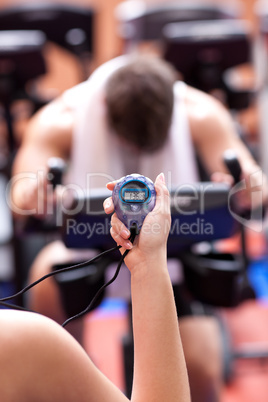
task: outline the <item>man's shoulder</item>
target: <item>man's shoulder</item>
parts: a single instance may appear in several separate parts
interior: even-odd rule
[[[56,138],[66,138],[72,135],[73,123],[74,117],[73,113],[64,103],[61,96],[60,96],[45,106],[36,113],[29,122],[27,132],[28,136],[36,141],[48,142],[52,141],[56,141]]]
[[[216,100],[209,94],[205,92],[193,87],[189,85],[187,85],[186,100],[189,104],[190,105],[195,106],[197,105],[198,106],[201,104],[205,102],[207,104],[214,104]]]
[[[187,110],[189,117],[193,119],[202,120],[210,118],[218,118],[219,115],[224,112],[225,108],[221,101],[220,101],[213,96],[190,86],[187,86],[187,89],[185,98],[185,102]]]
[[[194,141],[198,141],[201,139],[206,137],[206,133],[212,130],[217,131],[222,123],[230,119],[228,113],[224,105],[219,100],[208,94],[192,87],[188,87],[187,92],[185,104],[186,104],[186,112],[188,117],[190,128],[191,134]]]

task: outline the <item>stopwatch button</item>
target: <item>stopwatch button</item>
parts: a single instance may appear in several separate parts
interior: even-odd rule
[[[139,205],[131,205],[130,208],[132,212],[139,212],[141,208],[141,206]]]

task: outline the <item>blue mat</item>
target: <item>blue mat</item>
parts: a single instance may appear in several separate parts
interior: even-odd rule
[[[249,267],[248,270],[248,277],[256,293],[257,298],[263,301],[264,301],[268,302],[268,257],[264,257],[264,258],[257,260],[251,262]]]
[[[126,314],[128,310],[128,306],[126,301],[122,299],[118,298],[105,298],[100,305],[95,311],[94,314],[101,317],[105,316],[124,315]]]

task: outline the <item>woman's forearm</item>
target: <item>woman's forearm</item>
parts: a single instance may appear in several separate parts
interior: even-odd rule
[[[170,402],[186,402],[190,401],[190,394],[184,357],[179,333],[178,322],[172,287],[167,269],[166,256],[163,252],[161,256],[158,255],[144,266],[140,266],[132,272],[132,295],[133,317],[134,345],[134,375],[132,401],[139,402],[161,401]]]
[[[171,223],[169,193],[165,183],[164,174],[159,174],[155,180],[156,202],[154,209],[146,217],[138,237],[135,241],[133,246],[129,247],[125,227],[115,214],[112,217],[111,222],[112,226],[111,233],[114,240],[124,248],[131,250],[124,260],[131,273],[131,283],[133,318],[134,346],[134,375],[131,402],[190,402],[190,395],[188,378],[180,336],[176,309],[172,287],[167,268],[166,244]],[[111,212],[108,201],[104,209],[107,213]],[[115,187],[115,182],[106,186],[111,190]]]

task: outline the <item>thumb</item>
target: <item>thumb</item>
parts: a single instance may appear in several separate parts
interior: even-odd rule
[[[169,211],[170,207],[170,201],[169,192],[166,186],[165,178],[164,173],[160,173],[157,177],[155,181],[156,198],[156,202],[155,209],[158,208],[163,208],[163,211]]]

